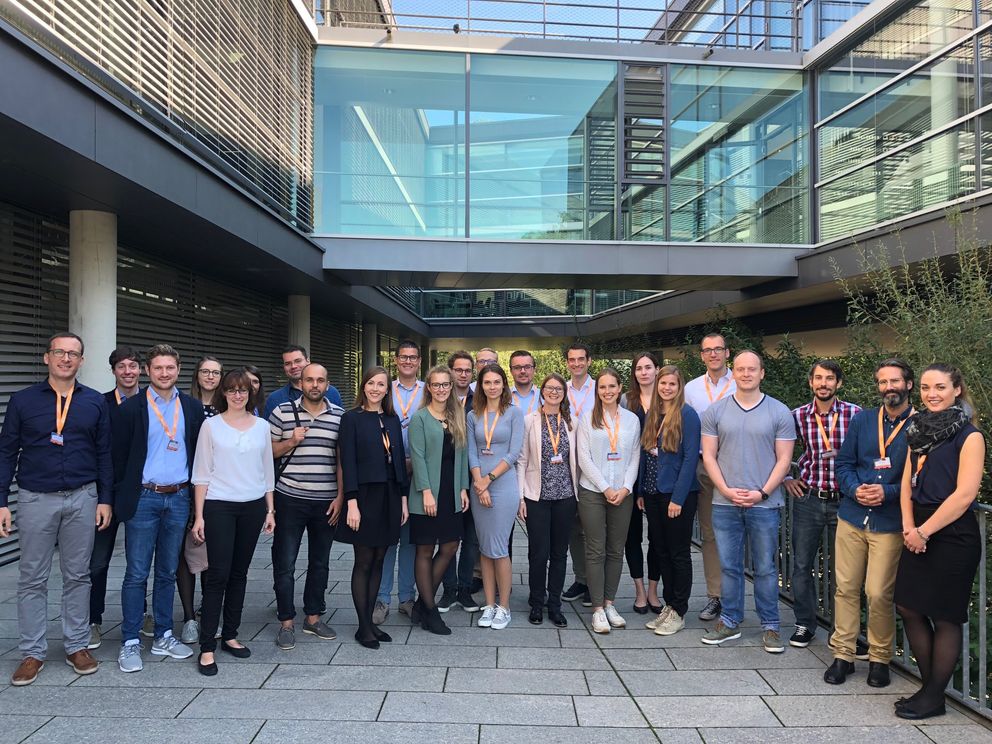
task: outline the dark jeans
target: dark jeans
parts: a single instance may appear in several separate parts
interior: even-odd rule
[[[89,566],[91,585],[89,617],[90,624],[101,624],[105,605],[108,572],[110,563],[116,542],[117,533],[121,524],[115,515],[111,520],[110,525],[104,530],[96,530],[93,549]]]
[[[692,586],[692,564],[690,548],[694,518],[697,510],[698,492],[690,492],[678,517],[672,519],[667,515],[672,494],[657,494],[643,498],[648,526],[649,543],[658,556],[662,586],[662,596],[665,604],[671,606],[681,617],[686,614]]]
[[[573,497],[557,500],[526,501],[527,513],[526,520],[528,539],[529,576],[529,603],[532,609],[542,609],[546,600],[549,611],[561,611],[561,595],[564,584],[569,543],[577,509],[577,502]]]
[[[796,623],[814,631],[817,626],[817,609],[818,605],[817,584],[814,574],[823,533],[826,527],[828,544],[833,549],[835,540],[839,502],[823,500],[811,495],[807,495],[802,498],[793,499],[792,541],[793,571],[791,579],[794,598],[794,608]]]
[[[308,560],[307,573],[303,596],[304,615],[322,615],[325,608],[325,593],[328,585],[329,553],[333,543],[334,529],[328,523],[327,511],[331,504],[330,500],[307,500],[286,495],[277,491],[273,496],[277,519],[271,550],[278,619],[282,621],[295,619],[296,609],[294,605],[296,563],[305,530],[308,537]]]
[[[643,527],[644,515],[642,511],[634,503],[625,548],[625,555],[631,578],[644,579],[644,558],[642,546],[643,540]],[[649,546],[647,556],[648,577],[649,581],[659,581],[661,574],[660,559],[654,544],[649,541]],[[645,496],[645,501],[652,498],[657,499],[658,495]]]
[[[202,607],[200,637],[201,652],[215,652],[217,643],[215,637],[223,603],[222,641],[236,639],[242,615],[248,571],[265,517],[266,508],[264,497],[248,502],[231,502],[206,499],[203,509],[204,527],[209,566],[202,576]]]
[[[463,513],[463,537],[457,561],[453,558],[449,563],[442,580],[445,593],[453,593],[461,589],[469,591],[471,587],[476,563],[478,556],[478,540],[471,508]]]

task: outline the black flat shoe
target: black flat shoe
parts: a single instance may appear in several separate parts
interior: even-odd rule
[[[890,678],[889,665],[881,662],[869,662],[869,672],[866,680],[868,685],[875,688],[882,688],[890,685]]]
[[[375,639],[381,643],[387,643],[392,642],[391,636],[387,633],[381,630],[380,630],[378,626],[373,625],[373,632],[375,636]]]
[[[541,625],[543,622],[543,613],[542,609],[538,608],[532,608],[530,611],[528,621],[529,619],[530,624],[537,625]]]
[[[826,683],[837,685],[842,684],[846,681],[846,677],[855,671],[855,666],[853,662],[848,662],[838,658],[833,661],[833,662],[824,673],[823,678]]]
[[[378,640],[374,639],[368,640],[363,640],[360,636],[358,631],[355,631],[355,640],[362,646],[366,648],[375,650],[380,648],[380,644]]]
[[[659,615],[663,608],[661,605],[653,605],[649,603],[648,606],[650,610],[653,614]]]
[[[910,720],[920,720],[938,716],[945,715],[946,711],[945,703],[942,700],[937,706],[926,710],[918,710],[909,702],[903,705],[896,707],[895,714],[898,717]]]
[[[649,605],[639,606],[633,603],[632,607],[633,611],[638,614],[643,615],[647,614],[649,611]]]
[[[201,661],[203,654],[201,653],[198,659],[197,665],[199,673],[204,676],[216,676],[218,672],[218,668],[216,662],[204,665]]]
[[[251,657],[251,651],[246,645],[239,648],[232,647],[225,642],[220,643],[221,649],[237,658],[244,659]]]
[[[559,611],[549,609],[548,614],[549,619],[557,628],[566,628],[568,624],[564,615]]]

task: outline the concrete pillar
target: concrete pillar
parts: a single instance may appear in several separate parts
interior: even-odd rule
[[[117,214],[96,211],[78,210],[70,212],[69,255],[69,330],[81,336],[85,345],[85,362],[80,371],[79,378],[82,383],[101,391],[109,390],[115,384],[107,360],[117,344]]]
[[[376,323],[365,321],[362,327],[361,356],[361,363],[362,373],[369,368],[378,364],[378,328]]]
[[[289,295],[288,300],[288,343],[302,346],[307,349],[308,354],[311,353],[311,335],[310,331],[311,319],[310,297],[306,295]]]

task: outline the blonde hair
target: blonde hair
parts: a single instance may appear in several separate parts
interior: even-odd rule
[[[660,450],[673,453],[680,450],[683,430],[682,409],[685,403],[684,391],[685,385],[680,370],[675,365],[666,365],[658,371],[652,394],[651,408],[646,417],[641,439],[642,449],[649,450],[657,446],[659,435],[661,439]],[[658,383],[665,376],[675,376],[678,384],[678,389],[667,413],[663,413],[663,403],[658,392]]]
[[[422,397],[421,408],[428,406],[433,400],[431,389],[432,378],[436,376],[444,376],[451,384],[449,397],[445,403],[445,419],[448,431],[451,435],[455,448],[464,449],[467,443],[467,430],[465,413],[455,393],[453,374],[447,366],[435,366],[427,374]]]

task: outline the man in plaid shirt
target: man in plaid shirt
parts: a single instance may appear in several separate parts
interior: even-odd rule
[[[857,406],[838,399],[836,395],[842,384],[843,373],[836,361],[822,358],[811,367],[808,380],[813,396],[812,401],[792,411],[798,439],[805,448],[798,462],[799,479],[787,478],[784,482],[785,489],[794,500],[791,537],[793,562],[792,584],[796,625],[789,644],[796,647],[806,647],[813,639],[816,627],[817,594],[814,570],[817,566],[821,535],[825,526],[828,530],[828,545],[833,545],[837,524],[837,514],[841,496],[835,474],[835,458],[848,431],[851,418],[862,409]]]

